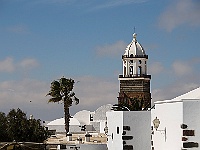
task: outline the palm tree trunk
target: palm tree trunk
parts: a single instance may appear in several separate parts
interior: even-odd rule
[[[69,132],[69,126],[70,118],[69,107],[66,100],[64,100],[64,113],[65,119],[64,117],[65,121],[65,125],[66,135],[67,137],[67,133]]]

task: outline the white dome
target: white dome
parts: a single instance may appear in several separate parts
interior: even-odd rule
[[[111,111],[112,107],[112,105],[110,104],[105,104],[107,105],[100,106],[95,112],[94,117],[93,115],[94,119],[95,120],[106,120],[106,112]]]
[[[64,125],[64,118],[58,118],[60,119],[56,119],[48,123],[47,125]],[[70,125],[80,125],[80,122],[75,118],[70,118]]]
[[[78,112],[74,115],[74,119],[75,118],[82,124],[89,125],[90,123],[90,116],[91,112],[86,110],[83,110]]]
[[[138,43],[136,38],[137,34],[135,32],[133,35],[133,39],[131,43],[126,47],[125,54],[123,54],[130,57],[131,56],[137,56],[146,55],[144,49],[139,42]]]

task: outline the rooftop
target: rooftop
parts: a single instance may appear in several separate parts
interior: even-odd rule
[[[200,87],[198,88],[197,88],[193,90],[181,95],[174,98],[170,100],[158,101],[154,102],[158,104],[159,103],[168,103],[177,102],[185,100],[200,100]]]

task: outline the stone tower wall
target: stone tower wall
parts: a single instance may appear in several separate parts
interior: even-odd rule
[[[147,107],[150,108],[151,106],[151,101],[150,84],[150,80],[146,79],[139,79],[135,80],[120,80],[120,91],[118,99],[118,103],[124,102],[126,103],[130,103],[126,100],[132,98],[132,99],[136,98],[137,99],[143,99],[144,102],[143,107],[143,108]]]

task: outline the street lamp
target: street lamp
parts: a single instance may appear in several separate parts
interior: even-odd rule
[[[106,135],[108,134],[108,126],[107,126],[107,120],[106,120],[106,122],[105,122],[105,128],[104,128],[104,131]],[[106,118],[107,119],[107,118]]]
[[[153,121],[154,128],[156,129],[156,132],[160,124],[160,120],[156,117]]]
[[[166,126],[164,130],[158,130],[158,128],[160,124],[160,120],[156,117],[153,121],[154,129],[155,127],[156,131],[164,132],[165,138],[165,143],[166,141]],[[161,132],[161,134],[162,134],[162,133]]]

